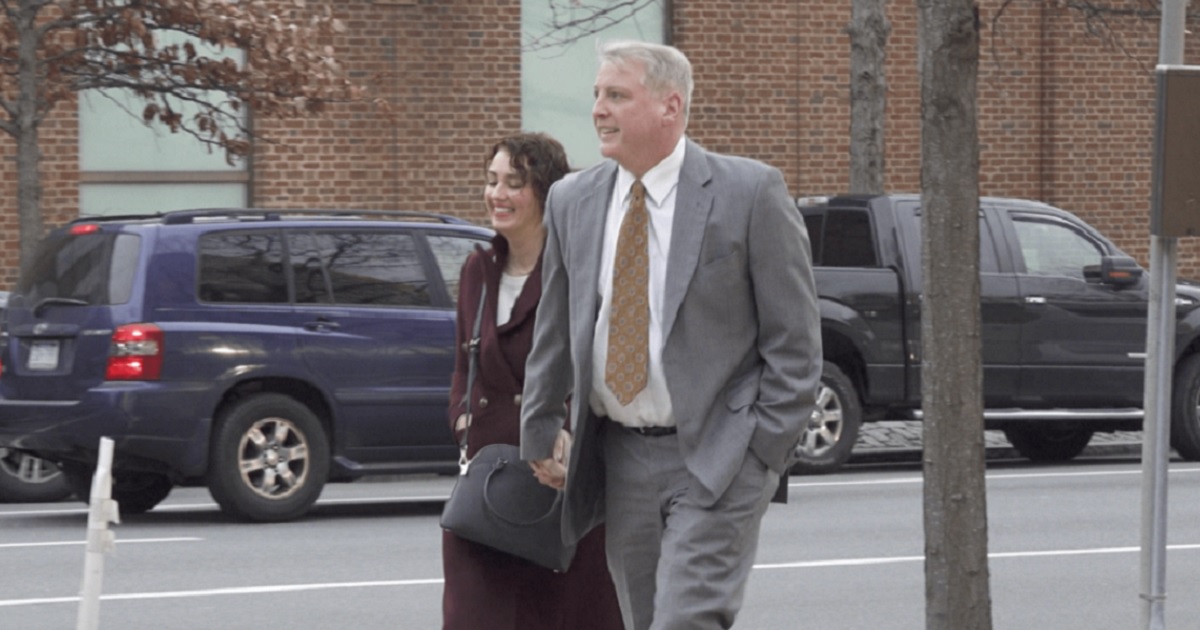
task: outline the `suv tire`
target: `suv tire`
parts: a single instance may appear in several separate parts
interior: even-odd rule
[[[214,433],[207,481],[210,494],[226,513],[245,520],[264,522],[276,522],[294,519],[306,513],[319,497],[328,477],[330,454],[329,442],[319,419],[308,407],[285,395],[264,392],[238,400],[220,412]]]
[[[71,496],[72,491],[57,466],[52,463],[15,450],[0,447],[0,502],[49,502],[58,501]]]
[[[816,406],[806,424],[800,441],[795,450],[793,472],[801,474],[828,474],[840,469],[850,457],[858,437],[863,415],[861,403],[852,380],[835,364],[825,361],[817,395]]]
[[[114,471],[112,477],[111,498],[117,502],[120,514],[140,514],[150,511],[165,499],[173,488],[173,484],[167,476],[156,473],[132,471]],[[63,463],[60,467],[63,475],[76,497],[85,503],[90,503],[91,491],[94,470],[91,466],[81,463]]]

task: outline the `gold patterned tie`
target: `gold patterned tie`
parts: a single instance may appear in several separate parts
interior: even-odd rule
[[[639,179],[631,188],[629,207],[620,226],[613,270],[612,306],[610,315],[605,383],[624,407],[647,385],[648,359],[648,335],[650,316],[648,296],[649,257],[648,244],[648,215],[645,205],[645,187]]]

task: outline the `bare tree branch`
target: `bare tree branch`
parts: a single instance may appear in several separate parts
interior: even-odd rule
[[[129,102],[101,92],[145,124],[161,124],[174,133],[185,133],[201,141],[209,150],[224,149],[227,162],[247,154],[251,147],[246,113],[252,109],[256,116],[290,118],[319,114],[331,103],[362,100],[364,89],[350,81],[335,58],[331,43],[346,27],[332,16],[328,3],[310,14],[302,2],[181,0],[0,0],[6,19],[0,19],[0,130],[16,139],[22,266],[28,264],[41,230],[38,128],[54,108],[86,90],[118,90],[130,96]]]
[[[544,25],[545,29],[543,34],[534,36],[522,45],[523,51],[536,51],[567,46],[629,19],[645,8],[659,3],[660,0],[619,0],[611,2],[591,3],[580,0],[547,0],[551,15],[551,20]]]
[[[1099,39],[1104,45],[1117,50],[1127,58],[1138,60],[1147,72],[1152,69],[1148,62],[1141,58],[1127,42],[1129,19],[1148,24],[1157,24],[1161,14],[1161,3],[1155,0],[1117,0],[1106,2],[1098,2],[1090,0],[1031,0],[1046,7],[1069,10],[1082,18],[1084,34]],[[995,60],[1000,57],[999,46],[1008,40],[1004,34],[1005,14],[1022,0],[1003,0],[993,14],[989,22],[993,36],[990,43],[990,56]],[[1189,20],[1200,14],[1194,11],[1189,13]]]

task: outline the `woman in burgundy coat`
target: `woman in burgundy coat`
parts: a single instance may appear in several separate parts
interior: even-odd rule
[[[462,271],[457,309],[457,356],[448,418],[458,440],[470,422],[468,457],[489,443],[519,444],[520,395],[524,385],[526,357],[531,348],[535,314],[541,294],[541,257],[545,236],[541,213],[550,186],[570,170],[562,145],[545,134],[519,134],[502,139],[492,147],[486,161],[485,203],[496,235],[492,249],[471,254]],[[443,531],[443,628],[447,630],[619,630],[623,627],[615,592],[606,566],[602,526],[583,538],[568,572],[558,573]],[[480,348],[470,418],[466,415],[465,396],[468,362],[465,343],[471,336],[483,285],[487,288],[480,329]]]

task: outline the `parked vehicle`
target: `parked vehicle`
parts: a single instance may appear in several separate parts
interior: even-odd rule
[[[22,503],[27,502],[48,502],[61,500],[70,496],[72,492],[57,466],[52,463],[21,452],[0,447],[0,502]],[[0,320],[9,296],[9,291],[0,291]]]
[[[50,233],[40,244],[34,261],[13,292],[0,342],[0,448],[54,462],[79,496],[87,497],[101,436],[115,440],[113,495],[124,513],[147,512],[164,499],[175,485],[205,485],[224,512],[249,521],[283,521],[301,516],[316,501],[326,481],[345,481],[377,473],[456,472],[457,450],[445,418],[453,360],[455,304],[460,265],[477,245],[486,244],[492,232],[451,217],[416,213],[373,213],[236,209],[183,211],[150,216],[79,219]]]
[[[1065,461],[1081,453],[1095,432],[1141,430],[1148,295],[1147,276],[1136,262],[1093,228],[1069,212],[1040,203],[1015,199],[983,198],[980,210],[980,301],[982,325],[985,427],[1002,431],[1020,454],[1035,461]],[[849,456],[862,422],[901,417],[919,417],[921,364],[920,308],[922,291],[920,199],[917,195],[844,196],[801,200],[801,209],[812,240],[826,364],[820,403],[798,451],[798,471],[820,473],[838,469]],[[1178,288],[1176,353],[1172,408],[1172,445],[1183,458],[1200,461],[1200,286],[1182,282]]]

